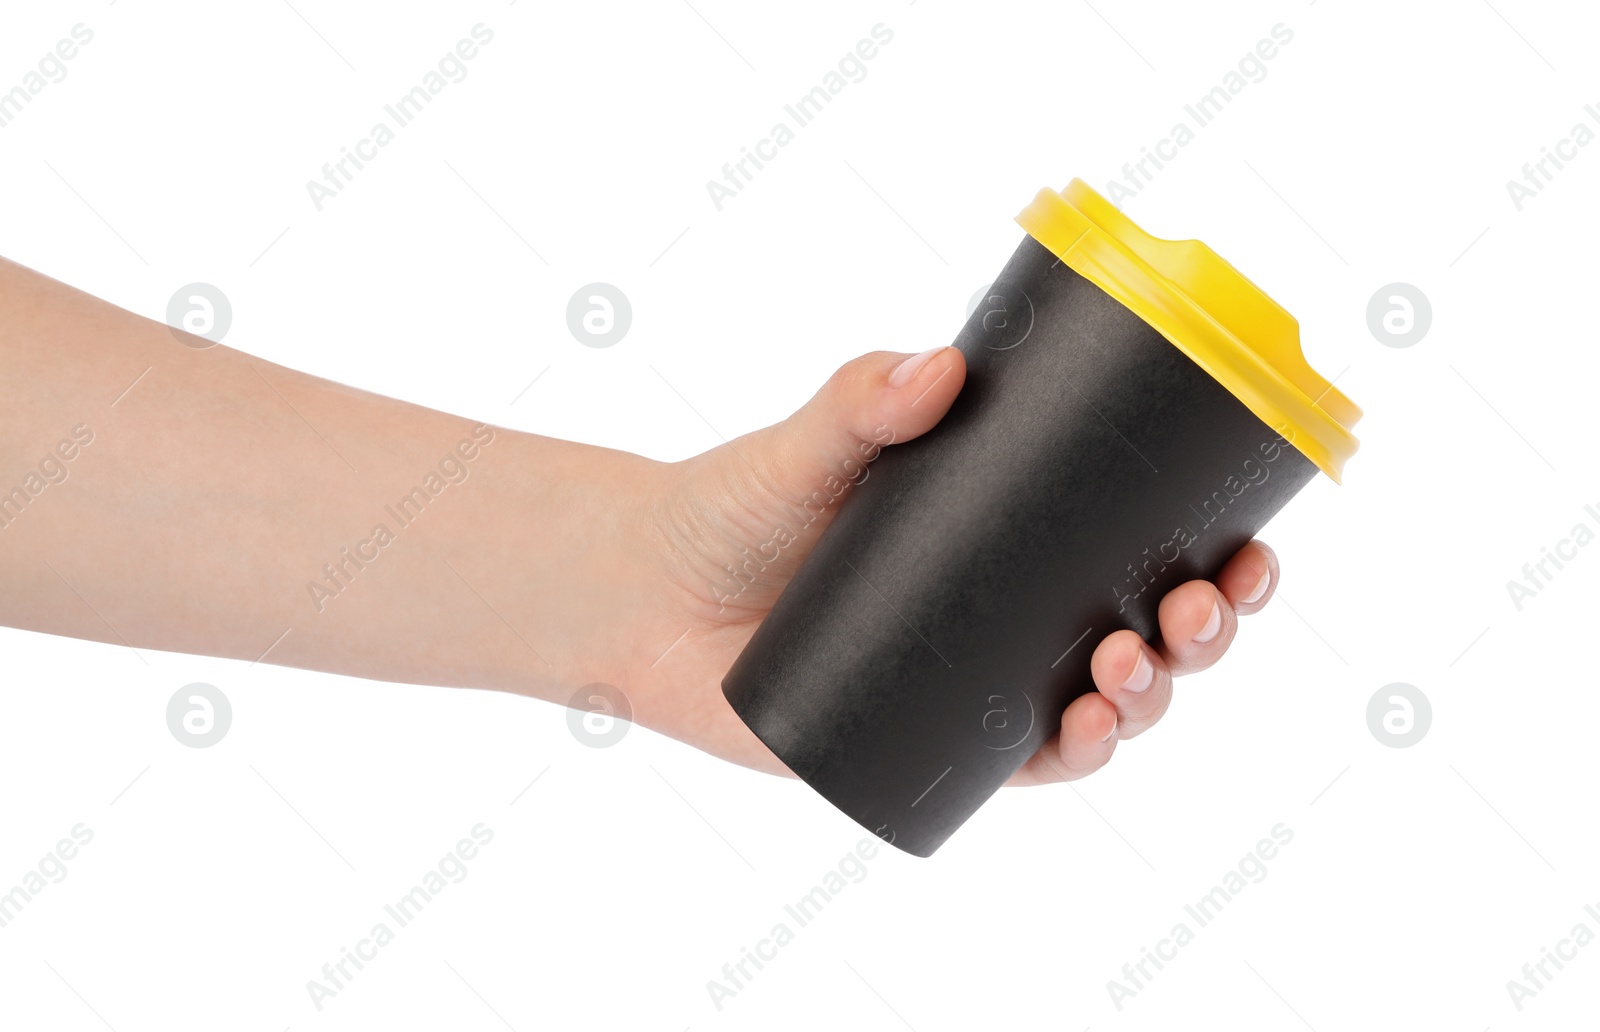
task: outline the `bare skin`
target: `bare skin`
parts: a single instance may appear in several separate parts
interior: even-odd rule
[[[719,682],[832,514],[795,528],[793,513],[886,425],[901,442],[928,431],[950,407],[966,375],[959,350],[868,354],[845,365],[791,418],[675,464],[500,428],[361,391],[189,338],[20,266],[0,260],[0,512],[0,625],[135,647],[246,659],[389,681],[506,690],[566,705],[582,685],[603,681],[626,692],[637,722],[731,761],[781,775],[789,772],[729,709]],[[1235,636],[1238,617],[1265,606],[1278,582],[1277,558],[1263,543],[1251,542],[1211,582],[1193,581],[1171,590],[1160,603],[1161,647],[1121,630],[1099,642],[1090,664],[1098,690],[1076,699],[1062,716],[1060,732],[1022,767],[1012,785],[1074,780],[1102,767],[1119,741],[1143,733],[1168,709],[1173,677],[1215,664]],[[718,594],[729,562],[769,541],[776,527],[794,528],[800,539],[732,601]]]

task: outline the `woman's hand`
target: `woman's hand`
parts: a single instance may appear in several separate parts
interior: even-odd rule
[[[13,389],[0,413],[0,460],[19,479],[0,515],[0,624],[133,647],[222,656],[398,682],[494,688],[568,704],[594,681],[615,685],[630,698],[634,721],[744,765],[784,774],[783,764],[737,719],[719,683],[832,516],[833,506],[798,528],[793,515],[821,488],[840,502],[846,473],[884,439],[903,441],[928,431],[946,412],[964,383],[964,357],[948,346],[913,356],[878,352],[848,363],[791,418],[677,464],[489,426],[338,384],[185,335],[0,259],[0,365]],[[1194,581],[1172,590],[1160,604],[1161,649],[1152,649],[1126,629],[1099,642],[1091,663],[1097,689],[1068,706],[1059,732],[1012,780],[1023,785],[1081,777],[1105,764],[1119,740],[1144,732],[1169,706],[1172,676],[1214,664],[1234,636],[1237,614],[1261,608],[1278,578],[1274,554],[1253,542],[1230,561],[1216,585]],[[768,544],[779,527],[796,537],[750,583],[731,588],[725,567]]]
[[[808,403],[788,420],[662,469],[649,519],[656,534],[651,544],[660,572],[640,582],[651,598],[635,662],[617,681],[633,702],[635,721],[738,763],[782,774],[786,769],[733,712],[720,691],[720,681],[832,516],[832,509],[806,527],[793,526],[801,503],[866,452],[891,428],[894,441],[912,439],[936,425],[964,383],[965,363],[958,349],[947,347],[913,356],[883,352],[866,355],[841,368]],[[1268,546],[1252,541],[1227,564],[1216,584],[1195,580],[1169,591],[1159,606],[1162,647],[1153,649],[1131,630],[1118,630],[1099,642],[1090,662],[1097,690],[1073,701],[1062,717],[1060,730],[1009,782],[1024,785],[1073,780],[1098,770],[1111,756],[1118,740],[1137,736],[1158,721],[1171,702],[1173,676],[1207,668],[1221,658],[1236,632],[1238,614],[1256,612],[1267,602],[1277,581],[1277,560]],[[768,545],[779,528],[798,539],[742,589],[731,587],[727,565]]]

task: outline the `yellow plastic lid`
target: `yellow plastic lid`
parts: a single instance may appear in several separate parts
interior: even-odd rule
[[[1150,236],[1082,180],[1074,179],[1063,192],[1045,189],[1016,217],[1019,225],[1070,268],[1101,288],[1156,329],[1334,480],[1340,482],[1344,463],[1359,448],[1351,429],[1361,417],[1362,410],[1310,366],[1300,349],[1298,321],[1209,247],[1197,240],[1168,240]]]

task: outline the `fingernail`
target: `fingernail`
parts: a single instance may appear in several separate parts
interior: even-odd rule
[[[1101,740],[1101,742],[1106,742],[1111,740],[1116,734],[1120,723],[1114,718],[1114,721],[1111,730]]]
[[[1121,691],[1136,693],[1142,692],[1148,688],[1153,680],[1153,666],[1141,646],[1135,667],[1121,687]]]
[[[1262,574],[1261,578],[1250,594],[1242,600],[1243,604],[1253,604],[1262,598],[1266,592],[1270,584],[1270,570]]]
[[[1222,617],[1219,604],[1214,602],[1211,612],[1203,628],[1194,637],[1194,642],[1204,644],[1215,638],[1221,629]]]
[[[918,372],[933,355],[945,349],[946,345],[933,348],[906,359],[893,370],[888,380],[888,387],[897,389],[904,387],[912,381]]]

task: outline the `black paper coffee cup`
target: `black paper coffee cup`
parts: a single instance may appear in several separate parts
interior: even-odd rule
[[[1094,689],[1088,661],[1099,640],[1125,626],[1156,643],[1158,600],[1190,578],[1212,578],[1319,469],[1338,481],[1360,410],[1305,362],[1295,319],[1202,243],[1152,238],[1077,179],[1063,192],[1044,190],[1017,219],[1029,232],[956,339],[968,365],[967,382],[944,419],[920,438],[887,447],[849,495],[722,682],[725,696],[742,719],[801,779],[860,824],[910,854],[929,856],[1050,737],[1068,701]]]

